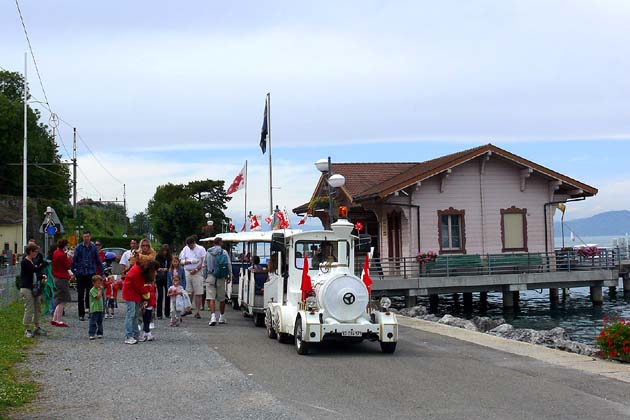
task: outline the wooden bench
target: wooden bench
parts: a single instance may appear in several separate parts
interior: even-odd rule
[[[543,259],[540,254],[497,254],[495,255],[489,255],[486,260],[488,273],[493,274],[506,273],[525,272],[542,271]]]
[[[424,276],[443,276],[466,275],[476,275],[482,266],[480,254],[466,254],[464,255],[439,255],[435,261],[426,263]]]

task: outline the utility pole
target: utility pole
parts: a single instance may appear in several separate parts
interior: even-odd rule
[[[123,184],[123,203],[125,215],[125,233],[128,233],[128,220],[129,220],[127,216],[126,197],[126,184]]]
[[[79,234],[77,226],[79,225],[77,217],[77,132],[76,128],[73,128],[73,157],[72,161],[73,167],[73,217],[75,225],[75,234],[78,242],[78,234]]]
[[[24,127],[23,150],[23,178],[22,223],[22,252],[24,252],[27,244],[27,165],[27,116],[28,108],[27,104],[28,96],[27,71],[27,54],[25,51],[24,58],[24,84],[23,88],[24,104]]]

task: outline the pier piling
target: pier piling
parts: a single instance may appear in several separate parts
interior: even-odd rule
[[[593,304],[598,306],[603,304],[603,300],[602,287],[600,286],[591,286],[590,289],[591,301],[592,299]]]
[[[502,298],[504,310],[505,309],[510,310],[512,310],[514,306],[514,297],[513,292],[509,291],[503,291],[503,300]]]
[[[438,294],[432,294],[430,295],[429,296],[429,312],[432,313],[436,313],[438,310],[439,301],[439,297]]]
[[[473,311],[473,296],[472,292],[465,292],[464,294],[463,292],[464,308],[464,312],[465,312],[469,313]]]
[[[559,301],[559,290],[556,288],[550,288],[549,291],[549,295],[550,303],[553,305],[558,303]]]
[[[623,281],[622,279],[623,285],[624,294],[626,297],[630,297],[630,275],[628,274],[624,274],[623,277]]]

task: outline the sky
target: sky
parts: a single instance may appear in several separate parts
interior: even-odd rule
[[[275,203],[289,210],[308,201],[319,175],[312,163],[329,155],[334,162],[422,161],[489,142],[600,189],[596,197],[568,206],[566,221],[610,210],[630,209],[630,62],[630,3],[624,0],[562,1],[363,1],[325,2],[112,1],[104,2],[19,0],[49,105],[68,124],[61,124],[57,138],[64,159],[72,147],[72,125],[79,131],[79,198],[121,199],[125,183],[130,215],[144,210],[157,185],[210,178],[231,182],[248,160],[248,210],[264,216],[268,211],[268,158],[258,148],[266,92],[270,92]],[[14,0],[0,2],[0,67],[22,72],[27,44]],[[241,225],[244,212],[243,191],[238,191],[226,213]],[[28,77],[33,98],[45,100],[30,56]],[[50,116],[42,109],[44,123]]]

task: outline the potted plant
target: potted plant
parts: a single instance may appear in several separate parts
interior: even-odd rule
[[[312,210],[324,209],[328,209],[330,200],[328,196],[317,196],[313,198],[309,204],[309,210],[314,211]],[[333,198],[333,208],[336,208],[337,204],[335,200]]]
[[[604,317],[604,326],[596,340],[601,351],[600,354],[603,359],[611,359],[626,362],[630,362],[630,323],[616,317],[611,321],[608,317]]]

